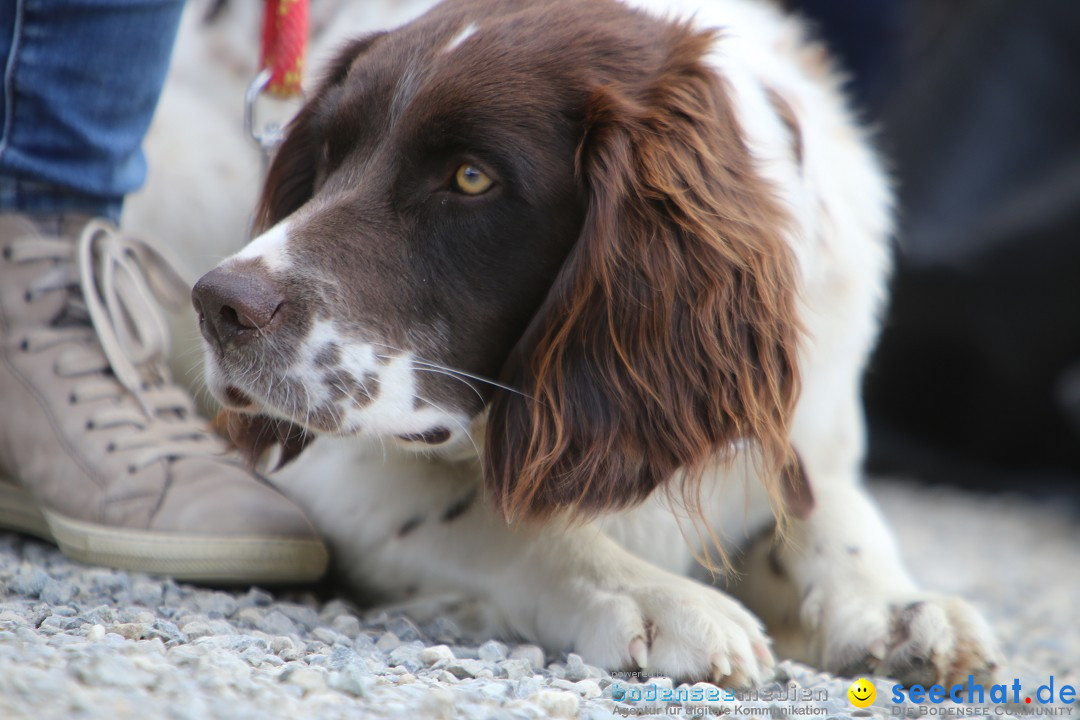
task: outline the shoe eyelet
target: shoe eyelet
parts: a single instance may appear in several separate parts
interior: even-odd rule
[[[75,394],[71,393],[69,396],[68,401],[70,405],[73,405],[77,403],[77,398]]]
[[[94,425],[93,421],[88,420],[85,425],[85,429],[88,431],[95,430],[96,428],[95,423]]]
[[[107,444],[105,449],[106,453],[113,453],[115,452],[117,448],[114,442],[111,442]]]
[[[30,348],[28,339],[24,339],[20,341],[19,346],[20,350],[24,352],[29,352]]]
[[[129,465],[127,469],[129,474],[134,474],[137,472],[137,468],[133,465]]]
[[[9,245],[3,248],[2,252],[2,256],[4,260],[8,261],[12,260],[13,256],[13,252],[12,247]]]
[[[32,303],[34,299],[32,291],[26,291],[24,294],[24,302],[28,304]]]

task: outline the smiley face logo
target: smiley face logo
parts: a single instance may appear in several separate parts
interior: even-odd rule
[[[850,686],[847,693],[850,701],[853,705],[859,708],[865,708],[872,704],[876,697],[876,688],[866,678],[860,678]]]

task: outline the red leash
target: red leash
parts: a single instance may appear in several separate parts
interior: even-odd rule
[[[265,90],[278,97],[290,97],[300,93],[308,33],[308,0],[266,0],[265,4],[260,67],[271,71],[271,77]]]

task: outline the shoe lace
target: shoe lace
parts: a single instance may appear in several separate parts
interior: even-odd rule
[[[157,303],[175,311],[183,307],[189,288],[161,254],[142,241],[122,235],[110,223],[94,219],[85,226],[75,246],[69,240],[41,237],[23,237],[11,247],[16,261],[58,260],[29,285],[27,300],[51,291],[68,290],[68,302],[51,325],[29,332],[23,343],[28,351],[42,350],[66,342],[73,346],[57,358],[55,371],[63,377],[80,377],[69,400],[73,403],[110,398],[115,402],[97,409],[89,419],[87,430],[113,430],[107,450],[132,452],[128,468],[133,472],[158,461],[222,453],[222,448],[199,418],[188,395],[173,384],[165,362],[169,352],[169,331]]]

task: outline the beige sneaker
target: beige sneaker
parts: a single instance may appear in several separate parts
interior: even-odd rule
[[[188,395],[171,382],[164,363],[168,334],[154,299],[180,307],[187,301],[188,288],[157,253],[143,243],[123,237],[106,221],[67,217],[55,220],[56,237],[47,237],[25,217],[0,214],[0,527],[34,534],[56,543],[65,554],[80,561],[213,583],[302,582],[319,579],[327,565],[327,551],[302,511],[268,484],[249,473],[197,415]]]

